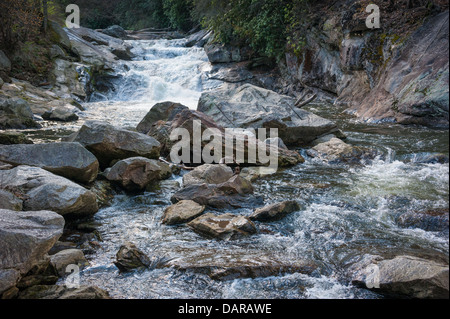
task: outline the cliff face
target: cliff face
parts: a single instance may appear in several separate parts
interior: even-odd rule
[[[438,12],[421,7],[412,10],[397,8],[390,12],[387,5],[380,5],[381,15],[381,29],[368,29],[365,25],[365,17],[370,14],[364,12],[364,1],[353,1],[353,6],[345,6],[344,2],[338,10],[321,11],[321,17],[313,18],[307,27],[306,46],[298,56],[292,53],[286,53],[286,65],[282,67],[284,78],[294,83],[298,82],[303,86],[315,88],[328,92],[336,97],[336,104],[348,106],[348,111],[365,121],[371,122],[390,121],[405,124],[418,124],[436,127],[448,127],[449,97],[449,74],[448,11]]]

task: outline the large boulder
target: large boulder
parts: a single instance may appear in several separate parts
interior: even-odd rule
[[[136,190],[143,190],[150,184],[159,180],[166,179],[172,175],[169,165],[155,160],[142,157],[132,157],[118,162],[106,173],[106,177],[108,180],[116,182],[126,189],[131,191]]]
[[[302,145],[310,142],[322,135],[339,131],[336,124],[328,120],[294,106],[295,102],[293,98],[249,84],[245,84],[239,87],[227,86],[211,91],[204,92],[201,97],[198,104],[197,110],[204,113],[212,118],[219,125],[224,127],[247,128],[255,129],[262,128],[277,128],[279,137],[288,145]]]
[[[34,121],[33,114],[29,105],[25,100],[18,98],[6,98],[0,97],[0,129],[16,129],[35,128],[40,127],[39,124]]]
[[[81,186],[65,178],[53,174],[47,171],[37,167],[23,166],[19,166],[9,170],[0,170],[0,180],[7,189],[14,190],[24,198],[23,203],[24,209],[36,211],[41,210],[50,210],[64,216],[73,217],[79,217],[93,215],[98,211],[98,207],[95,194]]]
[[[112,37],[118,38],[123,40],[128,39],[128,35],[127,33],[121,26],[117,25],[112,25],[114,26],[110,26],[102,31],[103,33],[108,35]]]
[[[379,256],[365,255],[360,261],[350,267],[350,271],[352,282],[356,285],[371,289],[378,292],[391,296],[404,296],[414,298],[449,298],[449,266],[433,261],[411,256],[398,256],[392,259],[385,259]]]
[[[50,172],[81,183],[89,183],[95,180],[98,174],[99,164],[95,156],[84,148],[81,144],[77,143],[63,143],[34,144],[26,145],[14,145],[0,146],[0,161],[8,163],[14,166],[24,165],[40,167]]]
[[[250,220],[257,221],[267,221],[278,220],[291,213],[300,210],[300,205],[296,201],[290,200],[292,201],[286,201],[278,203],[271,204],[261,208],[256,209],[249,217]]]
[[[182,200],[166,208],[162,221],[163,224],[171,225],[180,224],[186,223],[197,217],[203,213],[205,209],[205,206],[199,204],[191,200]]]
[[[194,184],[183,188],[172,196],[171,201],[174,203],[184,200],[193,200],[199,204],[219,209],[246,208],[261,205],[263,201],[262,197],[253,195],[253,187],[249,181],[237,175],[235,175],[226,182],[218,184]]]
[[[0,209],[0,295],[5,291],[15,285],[20,276],[25,274],[43,258],[63,233],[64,223],[63,217],[51,211],[46,211],[20,212]]]
[[[146,134],[150,131],[152,127],[156,122],[161,121],[165,122],[172,121],[176,115],[184,110],[188,110],[188,107],[178,103],[170,102],[160,102],[162,103],[155,104],[141,121],[136,128],[137,131],[141,133]]]
[[[221,215],[215,215],[211,213],[208,213],[198,217],[187,224],[192,230],[201,235],[210,238],[214,238],[226,240],[233,239],[243,236],[246,236],[257,233],[257,228],[249,219],[243,216],[239,216],[228,213]]]
[[[54,107],[42,114],[42,117],[44,120],[55,121],[69,122],[76,121],[79,119],[78,115],[77,115],[74,107],[60,106],[62,107]]]
[[[229,180],[234,174],[232,169],[226,165],[222,164],[205,164],[195,168],[195,169],[184,175],[183,176],[183,186],[186,186],[194,184],[201,184],[205,183],[210,184],[218,184],[223,183]]]
[[[126,158],[139,156],[154,159],[159,158],[160,150],[160,143],[150,136],[116,127],[104,122],[94,121],[87,121],[74,136],[70,137],[70,141],[79,142],[97,157],[102,168],[109,167],[113,160],[121,160]]]
[[[21,211],[23,207],[23,200],[14,195],[13,193],[6,190],[0,189],[0,209],[5,209],[17,211]]]

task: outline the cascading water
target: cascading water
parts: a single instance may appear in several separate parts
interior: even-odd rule
[[[368,164],[356,166],[330,165],[307,157],[305,163],[254,182],[256,192],[264,196],[266,204],[293,198],[301,203],[302,209],[277,222],[260,224],[261,233],[243,239],[228,241],[209,240],[199,236],[184,226],[170,227],[161,224],[161,218],[179,179],[162,182],[160,190],[135,196],[117,195],[111,207],[103,209],[93,217],[101,226],[97,229],[103,240],[100,247],[90,258],[91,265],[82,272],[81,283],[105,288],[114,298],[380,298],[378,294],[352,286],[342,276],[346,263],[366,253],[381,254],[392,251],[413,254],[439,255],[448,260],[449,246],[448,234],[398,227],[395,219],[404,212],[441,208],[448,209],[449,177],[449,163],[425,163],[419,159],[428,154],[438,152],[448,154],[448,132],[388,124],[373,125],[357,124],[329,105],[314,105],[311,110],[325,117],[335,119],[348,137],[348,142],[358,145],[377,147],[385,156]],[[160,40],[156,41],[133,41],[135,61],[123,62],[118,68],[112,90],[102,95],[97,94],[86,105],[85,118],[105,120],[118,126],[135,126],[155,103],[168,100],[195,108],[201,92],[221,84],[207,79],[207,72],[210,67],[203,49],[183,47],[183,40]],[[168,268],[125,274],[120,274],[113,264],[117,250],[125,241],[130,241],[149,255],[200,262],[216,261],[239,262],[244,260],[256,263],[265,258],[288,262],[311,259],[319,267],[310,275],[295,273],[262,278],[216,281],[202,274]],[[252,210],[242,209],[238,214],[249,215]]]

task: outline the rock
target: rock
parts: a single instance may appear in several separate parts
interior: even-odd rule
[[[204,47],[209,60],[212,63],[221,63],[240,62],[248,60],[250,58],[251,52],[248,48],[243,47],[243,48],[228,46],[216,43],[208,43]]]
[[[192,34],[187,38],[185,46],[188,47],[198,46],[199,47],[203,47],[212,35],[212,32],[207,30],[201,30],[197,32]]]
[[[110,169],[106,175],[107,179],[118,183],[126,189],[131,191],[136,190],[142,190],[152,183],[160,180],[169,178],[172,174],[170,168],[167,164],[155,160],[142,157],[132,157],[118,162]]]
[[[107,180],[96,180],[90,188],[90,191],[94,193],[96,195],[99,208],[109,207],[114,197],[117,193],[114,188],[111,182]]]
[[[135,132],[115,127],[105,122],[93,121],[87,121],[81,128],[76,135],[71,138],[71,141],[79,142],[97,157],[102,168],[108,167],[113,160],[120,160],[132,157],[136,157],[140,156],[152,159],[159,159],[161,144],[156,140],[150,136]]]
[[[13,169],[4,171],[0,170],[0,181],[10,189],[14,189],[24,197],[23,204],[24,209],[36,211],[41,210],[50,210],[66,217],[77,217],[93,215],[98,211],[98,207],[95,194],[65,178],[56,175],[37,167],[19,166]]]
[[[0,97],[0,129],[15,129],[36,128],[40,127],[38,123],[35,122],[33,118],[33,114],[29,105],[25,100],[18,98],[6,98]]]
[[[188,110],[188,107],[178,103],[168,102],[163,102],[154,105],[139,124],[136,128],[137,131],[141,133],[146,134],[150,131],[152,127],[156,122],[161,121],[167,122],[173,120],[177,114],[184,110]]]
[[[0,71],[3,71],[7,73],[11,70],[11,62],[9,59],[1,49],[0,51]]]
[[[59,96],[65,98],[70,98],[86,100],[93,90],[92,85],[92,78],[91,74],[95,73],[95,68],[87,64],[75,62],[71,62],[63,59],[55,59],[53,62],[53,69],[51,74],[52,82],[54,82],[54,86],[53,91]],[[42,114],[49,110],[45,109]]]
[[[293,111],[295,101],[293,98],[279,94],[275,92],[257,87],[250,84],[245,84],[236,88],[225,86],[221,88],[203,93],[199,101],[197,110],[204,113],[212,118],[219,125],[226,127],[235,127],[248,129],[269,128],[277,128],[279,137],[288,145],[302,145],[310,142],[320,136],[328,133],[332,133],[338,130],[334,123],[311,113],[298,108]]]
[[[50,47],[49,55],[50,53],[50,58],[53,59],[57,58],[61,58],[63,59],[67,57],[67,55],[63,49],[58,45],[55,44]]]
[[[238,83],[248,81],[254,78],[253,74],[248,68],[248,62],[243,62],[241,63],[222,63],[213,65],[211,70],[208,75],[208,78],[212,80],[217,80],[229,83]]]
[[[192,230],[201,235],[210,238],[214,238],[226,240],[237,238],[241,236],[246,236],[257,233],[257,227],[248,219],[246,217],[234,215],[229,213],[217,216],[211,213],[208,213],[198,217],[187,224]]]
[[[66,249],[68,250],[63,250],[51,256],[50,259],[51,264],[57,272],[60,277],[64,277],[66,275],[71,272],[66,272],[67,266],[72,265],[77,265],[81,269],[85,267],[89,264],[84,255],[83,251],[76,249]]]
[[[121,27],[117,25],[112,25],[114,26],[111,26],[106,29],[102,30],[103,33],[113,37],[118,38],[123,40],[128,39],[128,35],[126,31]]]
[[[119,250],[116,255],[116,260],[114,263],[121,272],[129,271],[134,269],[145,268],[149,267],[151,263],[150,258],[136,247],[133,243],[128,242],[121,246]]]
[[[75,249],[76,248],[76,244],[72,242],[67,242],[57,241],[50,250],[49,249],[48,255],[54,255],[59,252],[65,250],[71,249]]]
[[[33,142],[26,137],[23,133],[17,132],[7,131],[3,131],[5,132],[0,132],[0,145],[24,144],[33,144]]]
[[[372,160],[378,155],[378,152],[374,149],[359,147],[350,145],[337,138],[332,138],[327,142],[321,143],[308,150],[307,154],[312,157],[318,158],[331,164],[341,163],[356,164],[361,163],[361,161]]]
[[[269,138],[264,141],[267,145],[269,145],[273,144],[278,146],[278,148],[283,149],[288,149],[287,147],[281,138],[277,137],[275,138]]]
[[[184,175],[183,176],[183,186],[188,186],[194,184],[204,184],[202,183],[211,184],[218,184],[223,183],[229,180],[234,174],[232,169],[226,165],[222,164],[205,164],[195,168],[195,169]]]
[[[4,291],[14,286],[20,275],[24,275],[43,258],[62,234],[64,226],[64,219],[59,215],[50,211],[46,211],[20,212],[0,209],[0,279],[0,295]]]
[[[50,110],[45,112],[41,117],[45,120],[49,120],[66,122],[77,121],[79,117],[78,116],[75,112],[74,108],[72,107],[61,107],[57,108],[53,108]]]
[[[166,208],[163,218],[162,223],[169,225],[181,224],[186,223],[197,217],[203,213],[205,209],[205,206],[199,204],[193,201],[189,200],[182,200],[177,203]]]
[[[17,211],[21,211],[23,207],[23,201],[12,193],[6,190],[0,189],[0,209],[4,209]]]
[[[353,284],[366,288],[370,288],[377,292],[385,294],[389,296],[405,296],[413,298],[441,298],[448,299],[449,293],[449,267],[430,260],[409,256],[398,256],[392,259],[384,259],[379,256],[365,255],[363,259],[352,266],[350,271]]]
[[[84,299],[111,299],[108,292],[97,287],[93,286],[81,286],[78,288],[66,288],[65,286],[53,285],[39,285],[28,288],[20,293],[18,299]]]
[[[0,146],[0,160],[13,166],[24,165],[40,167],[50,172],[84,184],[90,183],[97,178],[99,164],[95,156],[84,148],[80,143],[68,143],[62,142],[60,143],[37,144],[27,145],[14,145]]]
[[[250,220],[257,221],[269,221],[278,220],[291,213],[300,210],[300,205],[295,201],[283,201],[285,202],[276,203],[260,208],[256,209],[249,217]]]
[[[276,169],[267,167],[246,167],[241,170],[241,171],[239,175],[240,176],[245,179],[251,182],[252,182],[258,179],[258,178],[266,176],[275,174],[277,171]]]
[[[62,27],[56,22],[50,20],[49,22],[48,20],[48,33],[51,40],[55,43],[62,46],[64,48],[68,50],[72,49],[71,48],[71,44],[68,36]]]
[[[448,209],[438,209],[430,210],[422,212],[417,212],[413,211],[407,212],[399,216],[396,221],[399,226],[407,228],[418,228],[423,229],[427,231],[440,232],[449,232],[449,213]]]
[[[56,272],[54,268],[50,264],[50,259],[47,255],[33,266],[31,270],[26,273],[26,275],[22,276],[20,280],[17,284],[16,287],[22,290],[35,285],[50,285],[54,284],[58,281],[58,277]]]
[[[234,249],[232,250],[223,249],[219,250],[210,250],[206,247],[195,251],[191,251],[185,256],[181,256],[170,262],[171,266],[178,270],[199,273],[208,275],[211,279],[223,281],[247,278],[257,278],[275,276],[292,273],[312,274],[317,267],[314,263],[306,260],[284,261],[276,256],[258,251],[254,251],[247,249],[244,251]]]
[[[9,295],[8,291],[11,289],[15,290],[14,289],[16,284],[20,277],[20,272],[14,269],[0,269],[0,293],[1,299],[7,299],[8,295]]]
[[[199,204],[219,209],[246,208],[261,205],[263,201],[261,197],[253,195],[253,188],[250,182],[235,174],[230,180],[220,184],[196,184],[185,187],[172,196],[171,201],[174,203],[184,200],[193,200]]]

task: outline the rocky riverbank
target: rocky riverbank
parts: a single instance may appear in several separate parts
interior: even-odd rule
[[[13,79],[6,83],[0,83],[0,141],[0,258],[0,294],[2,298],[110,298],[108,292],[94,286],[67,288],[62,284],[68,274],[66,266],[89,267],[90,256],[102,249],[104,238],[92,218],[103,208],[112,205],[115,196],[130,198],[138,194],[151,199],[156,190],[169,189],[170,201],[151,204],[165,210],[162,218],[156,222],[159,227],[183,229],[198,241],[232,243],[273,232],[272,224],[304,212],[300,199],[269,201],[255,187],[255,182],[270,174],[270,181],[277,183],[278,176],[261,162],[234,164],[174,165],[169,162],[169,154],[174,142],[169,137],[174,130],[183,128],[193,137],[193,119],[200,122],[201,132],[212,128],[224,134],[226,127],[247,129],[278,128],[281,138],[269,146],[278,152],[278,168],[303,170],[306,155],[319,162],[351,169],[378,160],[386,155],[371,145],[362,147],[351,144],[337,123],[295,106],[296,99],[256,85],[269,78],[269,73],[256,76],[238,64],[247,56],[245,50],[225,51],[208,42],[211,35],[204,31],[194,34],[185,44],[204,46],[212,63],[222,63],[209,74],[225,81],[236,75],[245,79],[203,93],[195,111],[180,103],[166,102],[154,105],[136,127],[118,127],[106,122],[85,120],[77,127],[75,132],[55,142],[30,141],[23,135],[2,130],[46,127],[47,123],[74,121],[93,91],[110,90],[108,79],[117,62],[133,59],[129,42],[90,29],[64,30],[54,26],[60,40],[55,49],[59,54],[55,61],[54,78],[48,87],[39,87]],[[327,268],[311,258],[295,258],[289,260],[277,254],[229,247],[221,252],[208,247],[174,258],[148,255],[123,236],[118,236],[121,243],[111,264],[121,272],[148,271],[170,268],[182,273],[191,272],[205,275],[214,281],[229,281],[242,278],[263,278],[283,274],[322,275]],[[368,288],[385,295],[418,298],[448,298],[448,254],[412,252],[400,251],[393,255],[366,254],[362,252],[345,263],[345,271],[339,278],[347,283]],[[399,217],[398,224],[429,231],[448,232],[448,209],[438,213],[409,212]],[[370,270],[377,266],[379,276],[374,287]],[[244,153],[249,154],[249,145],[244,143]],[[446,155],[435,158],[448,163]],[[264,138],[256,141],[265,145],[269,142]],[[190,159],[195,155],[190,147]]]

